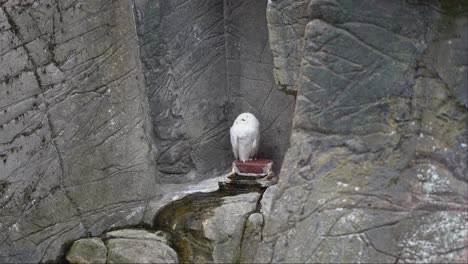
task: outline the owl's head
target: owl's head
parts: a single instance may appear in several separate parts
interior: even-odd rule
[[[234,123],[237,124],[255,125],[259,126],[259,122],[257,119],[253,114],[249,113],[241,113],[236,119]]]

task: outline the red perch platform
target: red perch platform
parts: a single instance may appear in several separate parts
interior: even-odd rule
[[[254,160],[250,160],[243,162],[239,160],[235,160],[233,163],[233,168],[236,174],[244,176],[248,176],[263,177],[269,174],[271,170],[273,162],[272,160],[266,159],[258,159]]]

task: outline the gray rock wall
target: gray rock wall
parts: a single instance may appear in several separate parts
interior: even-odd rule
[[[165,175],[164,182],[183,182],[193,180],[197,173],[206,177],[205,173],[218,169],[222,171],[226,169],[230,161],[229,156],[227,112],[228,95],[226,85],[225,39],[224,35],[223,0],[209,1],[146,1],[138,11],[142,17],[139,28],[141,51],[141,57],[144,67],[146,89],[150,104],[156,147],[157,169]]]
[[[278,185],[266,190],[262,203],[265,224],[262,231],[262,242],[250,245],[256,254],[252,262],[344,262],[348,263],[367,262],[441,262],[467,262],[466,224],[468,193],[467,163],[468,111],[466,107],[468,42],[467,4],[455,1],[383,1],[311,0],[308,7],[309,21],[304,29],[304,47],[301,68],[297,75],[298,89],[296,112],[290,147],[284,161]],[[287,56],[275,52],[275,61],[288,60]],[[295,3],[297,1],[272,1],[271,6],[281,2]]]
[[[190,190],[193,182],[216,176],[228,169],[232,159],[228,131],[234,118],[241,112],[250,111],[260,119],[262,133],[261,156],[274,159],[277,169],[282,165],[279,184],[266,190],[257,208],[260,212],[246,222],[243,237],[236,231],[235,260],[247,262],[466,262],[467,246],[466,238],[468,123],[467,99],[468,31],[467,4],[459,1],[329,0],[294,1],[290,0],[252,0],[164,1],[128,0],[104,1],[0,0],[0,262],[36,262],[59,261],[73,240],[89,235],[96,236],[109,229],[140,224],[145,211],[150,223],[155,209],[147,205],[148,200],[158,208],[171,201],[173,190]],[[289,148],[290,128],[295,107],[294,124]],[[222,225],[214,224],[209,231],[222,229]],[[226,239],[214,231],[211,237]],[[218,247],[219,255],[229,249]]]
[[[132,9],[128,1],[0,1],[0,228],[0,263],[57,261],[70,242],[87,234],[100,234],[103,230],[113,227],[136,224],[141,220],[146,200],[159,193],[155,179],[159,176],[152,170],[150,154],[151,137],[148,125],[149,118],[144,110],[146,102],[140,74],[136,34]]]
[[[242,112],[251,112],[260,120],[261,141],[259,157],[273,159],[275,172],[279,172],[284,155],[289,145],[289,140],[292,123],[292,115],[295,105],[295,97],[280,91],[275,83],[273,75],[273,64],[272,53],[269,47],[268,29],[266,23],[266,11],[267,1],[241,0],[225,0],[226,46],[226,57],[228,69],[227,80],[230,98],[229,119],[229,126],[231,126],[235,118]]]
[[[304,33],[305,25],[308,21],[307,10],[308,0],[298,0],[294,1],[282,0],[273,0],[269,2],[267,10],[267,16],[269,35],[269,41],[270,47],[274,55],[274,73],[276,84],[284,91],[288,93],[297,93],[297,77],[299,73],[301,64],[304,41]]]
[[[274,83],[272,57],[268,42],[268,31],[266,25],[266,1],[245,0],[241,1],[217,0],[207,1],[139,1],[137,11],[141,51],[147,94],[149,98],[155,139],[157,167],[163,174],[163,183],[179,183],[207,178],[220,173],[228,169],[233,159],[229,138],[229,129],[238,113],[250,111],[260,119],[263,140],[260,149],[260,156],[273,159],[279,168],[289,142],[294,98],[279,91]]]
[[[228,131],[236,114],[251,110],[262,122],[262,156],[275,159],[278,169],[288,144],[294,98],[276,90],[272,75],[272,56],[269,48],[265,14],[266,1],[240,1],[232,2],[219,0],[201,1],[104,1],[0,0],[0,262],[42,262],[59,260],[72,241],[84,236],[97,235],[111,228],[140,224],[148,200],[160,197],[167,184],[185,184],[220,175],[229,168],[232,160]]]

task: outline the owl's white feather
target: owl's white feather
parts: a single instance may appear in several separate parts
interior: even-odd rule
[[[230,130],[230,135],[233,153],[235,158],[240,160],[244,162],[248,160],[257,156],[260,139],[260,130],[259,132],[260,125],[258,120],[253,114],[249,113],[242,113],[235,120],[233,125]]]

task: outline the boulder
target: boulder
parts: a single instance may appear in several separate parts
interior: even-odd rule
[[[147,239],[115,238],[108,240],[108,263],[178,263],[178,257],[176,252],[164,242],[152,239],[146,240]]]
[[[103,241],[99,238],[85,238],[87,239],[82,239],[75,241],[66,256],[66,259],[72,264],[100,263],[106,263],[107,255],[107,249]]]
[[[246,220],[245,227],[243,233],[242,243],[240,249],[240,254],[239,263],[251,263],[251,260],[254,259],[259,244],[262,240],[262,231],[264,219],[262,213],[255,212],[250,215]]]
[[[221,205],[213,210],[213,215],[205,220],[203,222],[203,230],[205,237],[210,240],[213,248],[212,253],[213,263],[232,263],[236,261],[240,252],[240,248],[242,239],[245,222],[251,213],[255,211],[260,194],[255,192],[244,194],[224,197]]]

